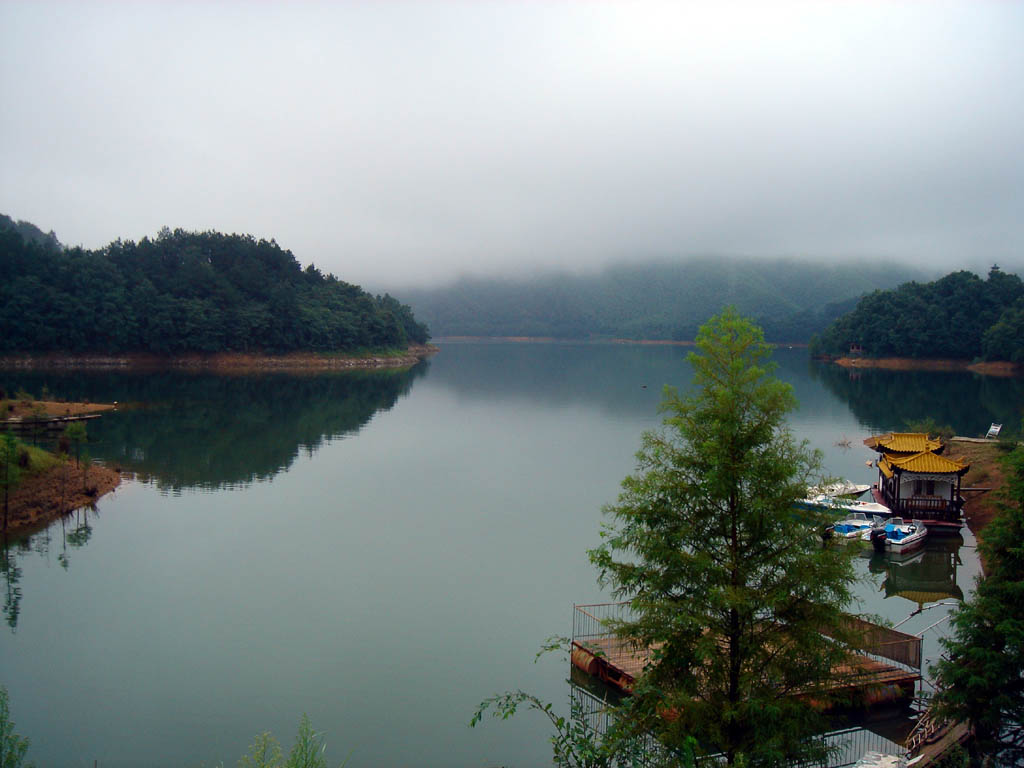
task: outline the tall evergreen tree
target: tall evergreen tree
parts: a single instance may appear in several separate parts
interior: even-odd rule
[[[1021,611],[1024,599],[1024,447],[1019,446],[1004,459],[1007,472],[999,513],[985,529],[984,538],[979,546],[989,571],[987,577],[978,582],[975,595],[957,610],[952,620],[954,631],[952,637],[944,641],[946,654],[934,668],[939,685],[935,703],[939,714],[950,719],[967,721],[975,731],[970,751],[974,762],[980,765],[986,757],[994,757],[1002,765],[1020,765],[1024,758],[1024,615]]]
[[[653,661],[639,680],[629,715],[638,730],[652,730],[668,746],[680,746],[692,735],[705,752],[722,753],[730,765],[776,766],[823,756],[821,717],[812,702],[826,700],[829,682],[847,653],[842,609],[850,603],[854,573],[847,551],[822,546],[815,529],[826,521],[816,513],[794,514],[794,502],[818,476],[820,456],[794,440],[784,420],[796,404],[790,386],[771,376],[770,350],[760,329],[729,308],[699,329],[698,352],[691,355],[697,389],[688,397],[666,390],[664,429],[644,434],[637,473],[625,479],[618,503],[604,510],[611,519],[602,532],[603,543],[589,555],[616,597],[630,600],[632,617],[614,626],[619,635],[655,649]]]

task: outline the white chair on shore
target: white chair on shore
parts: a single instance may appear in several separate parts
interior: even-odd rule
[[[992,423],[986,435],[987,439],[997,438],[1001,430],[1002,424]]]

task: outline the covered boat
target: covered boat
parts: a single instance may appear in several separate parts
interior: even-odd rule
[[[884,518],[877,515],[868,515],[863,512],[852,512],[845,518],[835,523],[833,527],[833,536],[838,538],[853,539],[861,537],[864,532],[869,531],[873,528],[881,526],[884,522]]]
[[[891,553],[903,554],[915,551],[923,547],[928,533],[927,528],[921,520],[913,520],[909,522],[900,517],[893,517],[883,527],[873,528],[868,535],[875,551]]]

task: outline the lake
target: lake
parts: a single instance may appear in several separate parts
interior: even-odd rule
[[[567,663],[555,655],[533,660],[546,637],[570,633],[573,604],[605,601],[585,552],[597,544],[602,505],[614,501],[621,479],[632,471],[641,433],[661,424],[657,409],[664,384],[687,388],[692,376],[684,348],[630,345],[446,343],[436,357],[412,370],[218,376],[202,373],[0,372],[2,387],[122,405],[89,425],[91,455],[135,474],[92,512],[81,512],[9,547],[3,563],[4,625],[0,626],[0,683],[8,687],[16,730],[33,741],[29,756],[40,766],[232,766],[260,731],[270,730],[288,747],[303,712],[325,734],[334,765],[350,755],[349,766],[529,766],[550,764],[547,722],[536,713],[468,728],[477,703],[495,693],[521,687],[567,710]],[[849,371],[808,361],[806,350],[777,350],[778,375],[793,385],[801,407],[790,418],[794,433],[824,452],[827,471],[862,483],[875,481],[862,438],[928,415],[966,435],[983,434],[990,422],[1017,423],[1022,382],[960,373]],[[942,546],[903,568],[875,558],[861,558],[863,609],[898,622],[916,609],[969,594],[978,566],[973,537],[965,528],[962,546]],[[949,610],[942,604],[908,620],[900,629],[920,633]],[[937,633],[925,633],[925,656],[937,655]]]

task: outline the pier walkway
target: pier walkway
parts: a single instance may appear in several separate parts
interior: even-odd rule
[[[861,649],[835,673],[839,682],[831,693],[853,696],[867,706],[889,702],[908,700],[913,697],[916,683],[921,679],[921,638],[850,616],[849,620],[862,640]],[[655,647],[636,647],[607,628],[607,620],[627,618],[629,603],[606,603],[574,606],[574,616],[571,655],[572,665],[626,694],[632,693],[636,680],[650,661]]]

